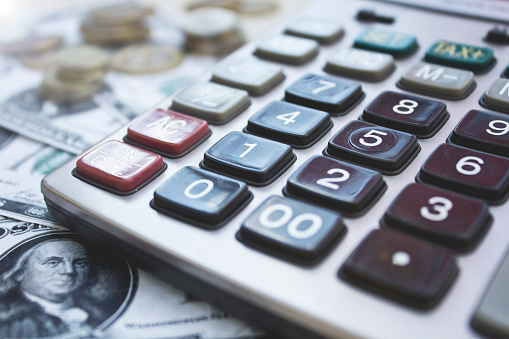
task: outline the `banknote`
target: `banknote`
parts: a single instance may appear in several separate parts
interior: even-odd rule
[[[72,158],[72,154],[54,148],[7,130],[0,128],[0,215],[6,216],[26,221],[57,227],[50,217],[40,189],[40,181],[44,176],[65,162]]]
[[[0,337],[5,338],[188,338],[252,338],[262,335],[260,330],[171,286],[140,269],[117,254],[86,242],[81,238],[70,232],[36,224],[0,218]]]

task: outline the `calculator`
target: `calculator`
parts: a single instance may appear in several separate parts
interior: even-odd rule
[[[390,2],[313,0],[301,11],[227,57],[197,79],[43,179],[42,191],[53,218],[73,231],[100,244],[113,247],[163,279],[276,335],[285,338],[452,338],[509,337],[509,257],[507,253],[509,242],[509,73],[508,16],[491,20],[481,15],[443,12]]]

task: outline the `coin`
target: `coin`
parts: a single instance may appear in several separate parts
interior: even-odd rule
[[[19,56],[19,59],[23,66],[27,67],[27,68],[39,70],[46,69],[54,65],[56,60],[57,50],[50,50],[45,52],[35,53],[26,53]]]
[[[4,54],[18,56],[22,54],[39,53],[58,48],[62,43],[62,36],[56,35],[49,35],[47,36],[30,36],[15,42],[12,42],[7,45],[0,46],[0,52]]]
[[[230,9],[234,9],[234,8],[238,2],[238,0],[195,0],[188,4],[187,7],[188,10],[193,10],[198,8],[207,7],[220,7]]]
[[[49,100],[59,103],[72,103],[89,99],[101,88],[102,82],[102,78],[97,81],[92,81],[83,83],[79,82],[71,82],[60,79],[58,75],[58,68],[55,67],[48,70],[44,73],[43,79],[39,88],[39,95],[42,99]]]
[[[90,71],[98,71],[107,70],[110,60],[110,54],[105,50],[97,46],[85,45],[77,45],[75,46],[68,47],[59,51],[56,62],[61,73],[65,73],[67,71],[71,73],[84,73]]]
[[[232,9],[240,13],[245,14],[265,14],[274,10],[277,9],[278,6],[276,2],[272,0],[239,0],[236,4]]]
[[[225,34],[230,33],[239,29],[238,17],[233,11],[226,9],[209,7],[211,8],[200,8],[189,12],[183,26],[183,30],[186,36],[195,37],[207,38],[219,36]]]
[[[82,22],[80,28],[84,38],[88,43],[104,45],[109,44],[124,44],[139,41],[147,38],[150,34],[150,30],[143,26],[142,22],[131,23],[113,26],[105,26],[95,25],[89,18],[85,18]]]
[[[120,50],[113,56],[111,65],[113,69],[121,72],[133,74],[146,74],[159,72],[173,68],[180,64],[183,56],[181,50],[176,47],[167,45],[145,44],[139,44],[126,47]]]
[[[141,21],[147,16],[153,13],[153,7],[143,6],[131,1],[126,1],[114,4],[92,10],[89,15],[95,23],[99,23],[103,26],[112,25],[122,25]]]

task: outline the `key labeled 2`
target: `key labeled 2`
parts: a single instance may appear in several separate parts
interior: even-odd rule
[[[346,231],[345,227],[339,215],[330,211],[295,200],[272,195],[266,200],[245,220],[237,234],[237,238],[244,243],[273,255],[304,264],[310,264],[315,263],[323,257],[337,242]]]

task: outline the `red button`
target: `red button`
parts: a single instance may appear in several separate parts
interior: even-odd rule
[[[157,152],[161,152],[165,155],[175,156],[184,153],[205,138],[209,133],[208,123],[206,121],[168,110],[161,109],[157,109],[150,112],[134,122],[129,126],[127,134],[127,140],[139,144],[144,147],[149,148]]]
[[[76,170],[77,174],[93,184],[101,185],[121,193],[127,193],[135,190],[153,178],[165,168],[165,164],[161,156],[118,141],[108,141],[84,156],[77,161]]]

